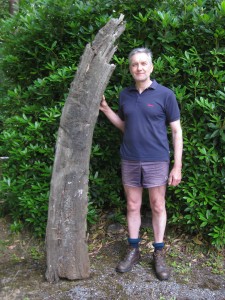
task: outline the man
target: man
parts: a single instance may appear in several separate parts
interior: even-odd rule
[[[129,55],[129,70],[135,82],[135,86],[126,88],[120,93],[119,102],[119,112],[117,115],[108,105],[103,95],[100,109],[114,125],[123,132],[123,141],[120,150],[122,170],[122,179],[127,201],[127,218],[129,239],[128,237],[129,248],[125,257],[115,269],[119,272],[125,272],[130,271],[140,258],[139,243],[139,233],[141,222],[141,216],[140,212],[142,200],[142,196],[143,188],[147,188],[149,193],[149,198],[152,215],[152,221],[154,236],[154,247],[153,260],[157,277],[161,280],[168,280],[170,273],[165,263],[164,239],[167,217],[165,203],[166,185],[177,186],[181,180],[182,156],[183,143],[182,136],[182,131],[180,121],[180,113],[174,93],[169,89],[159,84],[155,80],[151,80],[150,76],[153,70],[152,55],[151,51],[146,48],[135,48]],[[170,156],[167,135],[167,123],[171,128],[174,152],[174,164],[169,174],[169,164]]]

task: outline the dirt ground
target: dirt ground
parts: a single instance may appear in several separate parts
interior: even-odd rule
[[[91,264],[91,275],[89,279],[73,281],[62,280],[56,284],[49,284],[45,279],[45,259],[44,242],[33,238],[29,233],[25,232],[14,234],[10,233],[10,222],[5,218],[0,219],[0,299],[5,300],[89,300],[118,300],[201,300],[225,300],[225,272],[224,251],[218,251],[210,248],[200,236],[191,237],[184,234],[178,230],[170,229],[166,233],[167,255],[168,264],[172,270],[171,278],[167,281],[159,281],[155,276],[152,264],[152,230],[148,223],[143,221],[143,226],[141,230],[142,239],[141,246],[142,258],[140,263],[134,267],[130,273],[118,274],[115,270],[115,266],[126,251],[126,227],[119,224],[111,224],[104,215],[98,223],[89,228],[89,252]]]

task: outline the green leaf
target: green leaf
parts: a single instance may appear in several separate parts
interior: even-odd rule
[[[225,1],[222,1],[221,4],[221,9],[224,14],[225,12]]]

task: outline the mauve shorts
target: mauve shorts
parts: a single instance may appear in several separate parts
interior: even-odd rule
[[[169,162],[148,162],[132,161],[122,160],[121,162],[122,176],[122,180],[123,184],[128,186],[148,188],[159,186],[162,186],[167,184],[169,169]]]

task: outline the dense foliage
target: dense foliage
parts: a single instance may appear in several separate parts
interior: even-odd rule
[[[57,130],[62,107],[85,45],[92,40],[100,28],[112,17],[119,17],[120,13],[125,13],[126,30],[120,39],[118,49],[113,59],[117,67],[104,94],[110,104],[116,111],[118,92],[124,87],[131,84],[131,78],[128,72],[127,53],[135,47],[146,46],[152,49],[154,56],[154,77],[159,82],[173,89],[176,94],[181,109],[184,144],[183,183],[178,187],[168,189],[167,203],[170,222],[182,226],[189,232],[200,233],[217,246],[223,246],[225,242],[225,171],[224,167],[225,123],[224,116],[225,84],[225,1],[182,0],[148,1],[92,0],[88,1],[66,0],[50,0],[28,1],[22,0],[20,4],[20,12],[14,16],[1,21],[1,41],[1,65],[5,78],[3,86],[5,94],[1,101],[0,125],[2,130],[0,156],[9,156],[9,160],[2,164],[1,197],[5,201],[0,210],[13,216],[15,228],[22,223],[30,224],[37,235],[44,235],[47,213],[49,187]],[[125,207],[120,179],[119,155],[120,134],[101,113],[95,129],[90,169],[89,208],[88,221],[94,222],[97,214],[96,209],[107,207],[116,210],[115,217],[120,219]]]

